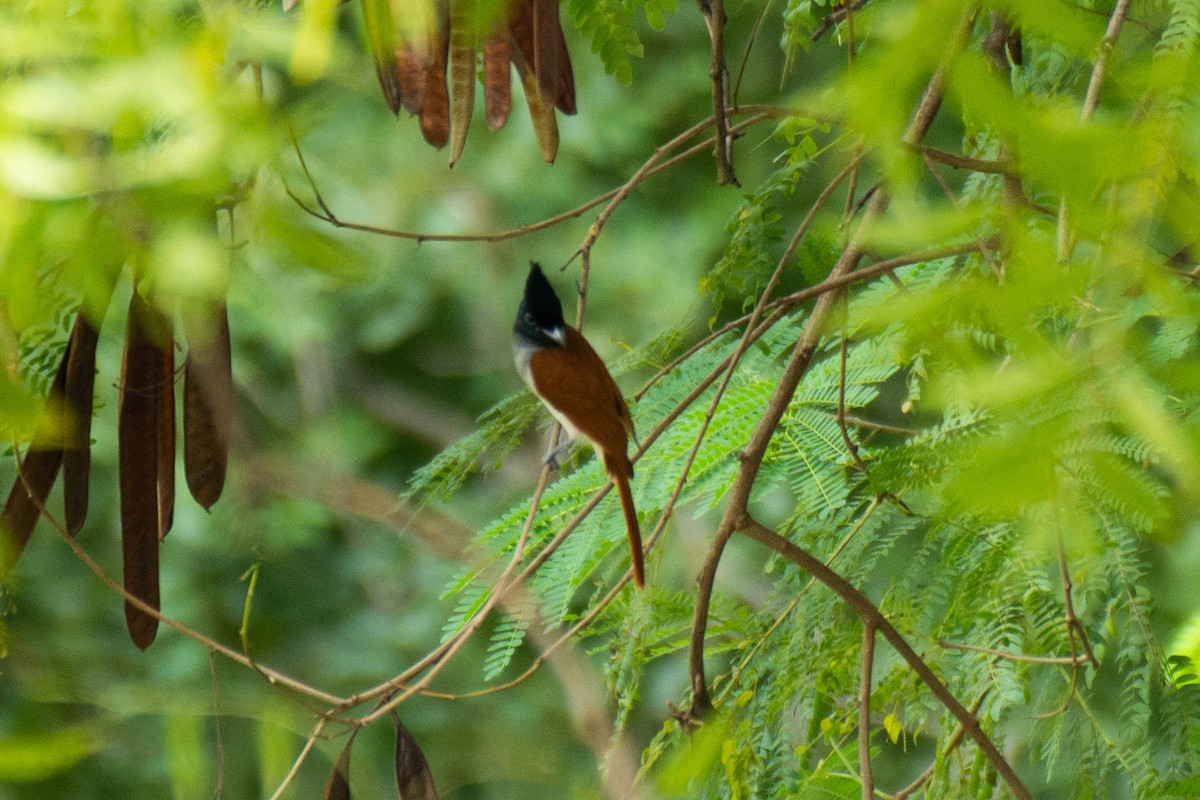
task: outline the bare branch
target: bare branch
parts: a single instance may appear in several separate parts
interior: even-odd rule
[[[1064,599],[1065,617],[1073,657],[1075,655],[1076,637],[1083,652],[1081,660],[1091,664],[1094,668],[1098,669],[1100,665],[1092,649],[1086,631],[1075,613],[1073,599],[1073,585],[1066,559],[1065,546],[1060,535],[1058,542],[1057,557]]]
[[[614,199],[623,191],[628,194],[626,185],[609,191],[577,207],[537,222],[497,232],[478,234],[450,234],[399,230],[371,224],[344,220],[337,216],[324,200],[297,143],[295,149],[305,177],[314,195],[315,208],[303,200],[291,188],[286,188],[287,195],[306,213],[337,228],[393,238],[405,239],[420,243],[432,241],[451,242],[494,242],[510,240],[552,227],[566,221],[577,218],[592,209]],[[692,127],[655,151],[651,157],[652,167],[638,170],[637,179],[628,189],[708,149],[712,143],[712,138],[662,162],[662,151],[670,152],[713,125],[714,121],[711,117]],[[748,105],[730,110],[730,114],[743,115],[749,118],[729,128],[729,135],[735,135],[766,120],[799,114],[798,109],[765,105]],[[821,114],[804,112],[805,117],[824,118]]]
[[[939,646],[946,648],[982,653],[1006,660],[1024,662],[1061,665],[1078,664],[1082,659],[1078,656],[1035,656],[1018,653],[1013,653],[990,648],[941,640]]]
[[[867,5],[868,0],[855,0],[850,3],[839,5],[823,18],[820,24],[810,33],[810,40],[816,42],[833,27],[855,11],[860,10]]]
[[[860,686],[859,695],[859,765],[862,800],[872,800],[874,789],[870,752],[870,703],[875,644],[875,626],[864,619],[863,627]]]
[[[859,470],[866,476],[869,471],[867,465],[860,455],[858,447],[850,437],[846,423],[845,406],[846,384],[847,345],[848,335],[846,329],[846,324],[848,313],[848,308],[843,316],[842,330],[839,339],[839,374],[837,404],[835,417],[843,443]]]
[[[936,162],[958,169],[964,169],[976,172],[1003,175],[1012,174],[1015,166],[1010,162],[998,160],[994,161],[973,158],[954,154],[927,146],[923,146],[918,149],[920,154]]]
[[[730,102],[729,76],[724,53],[724,31],[726,20],[723,0],[697,0],[705,20],[711,43],[711,55],[710,78],[712,82],[712,94],[713,116],[716,134],[713,153],[716,161],[719,185],[739,185],[734,172],[731,157],[732,138],[728,130],[728,118]]]

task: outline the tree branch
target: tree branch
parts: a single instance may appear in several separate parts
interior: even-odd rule
[[[860,159],[857,155],[821,192],[798,227],[749,317],[741,340],[727,361],[728,365],[720,388],[712,400],[699,436],[689,455],[688,464],[689,468],[699,449],[702,438],[713,418],[720,400],[734,373],[738,361],[752,342],[756,326],[787,265],[820,211],[828,201],[839,184],[856,169]],[[703,639],[716,572],[726,544],[733,529],[729,529],[722,536],[719,532],[710,547],[709,554],[697,580],[698,586],[689,647],[689,674],[694,698],[689,714],[699,716],[707,711],[709,704],[703,661]]]
[[[1031,800],[1031,795],[1010,764],[983,730],[977,718],[960,702],[900,633],[870,600],[841,576],[809,553],[745,514],[739,521],[739,531],[800,567],[837,594],[859,616],[863,623],[876,629],[880,632],[972,738],[1012,791],[1021,800]]]
[[[964,169],[982,173],[1006,175],[1014,173],[1014,166],[1011,162],[998,160],[987,160],[958,155],[927,146],[923,146],[917,149],[920,154],[936,162],[958,169]]]
[[[716,133],[713,153],[716,161],[719,185],[739,185],[734,172],[731,157],[732,137],[728,131],[729,97],[729,76],[724,53],[724,30],[726,19],[723,0],[697,0],[705,20],[711,43],[711,55],[710,78],[712,82],[713,117]]]
[[[820,24],[810,33],[810,41],[816,42],[826,33],[849,15],[865,7],[870,0],[853,0],[853,2],[839,5],[831,11],[822,19]]]
[[[304,212],[337,228],[418,242],[495,242],[509,240],[540,231],[581,216],[589,210],[612,200],[625,189],[625,185],[609,191],[577,207],[537,222],[497,232],[477,234],[449,234],[398,230],[376,225],[341,219],[326,202],[308,166],[298,142],[293,134],[294,148],[303,173],[314,196],[315,208],[297,195],[292,189],[285,187],[286,193]],[[759,104],[730,109],[731,114],[744,115],[749,118],[729,128],[728,135],[736,135],[765,120],[798,114],[797,109]],[[669,159],[638,171],[636,185],[708,149],[713,142],[710,138]],[[714,124],[714,118],[710,117],[685,131],[655,151],[649,160],[659,162],[662,155],[659,150],[673,150]],[[805,112],[805,116],[820,118],[824,116]]]
[[[710,556],[699,577],[702,589],[713,581],[720,552],[747,512],[749,498],[768,445],[815,352],[821,334],[837,300],[837,294],[828,289],[818,292],[814,288],[814,295],[819,296],[762,416],[743,452],[741,464],[727,497],[725,511],[716,529]],[[702,716],[711,706],[703,664],[704,635],[707,625],[708,599],[702,590],[697,597],[689,653],[690,682],[693,694],[689,716]],[[862,241],[866,230],[881,216],[886,206],[886,195],[882,192],[873,192],[862,221],[823,284],[827,286],[836,282],[850,282],[849,277],[863,255]],[[904,138],[907,144],[914,145],[922,139],[932,123],[941,102],[944,68],[939,68],[931,79],[923,94]],[[962,18],[956,40],[961,41],[968,27],[969,13]]]
[[[863,620],[863,628],[860,684],[859,697],[859,765],[862,800],[872,800],[874,792],[874,783],[871,765],[870,746],[870,703],[875,644],[875,627],[871,622]]]
[[[1082,660],[1079,655],[1063,657],[1057,656],[1035,656],[1018,653],[1012,653],[996,649],[941,640],[937,643],[944,648],[983,653],[994,657],[1012,661],[1046,664],[1064,665],[1077,664]]]

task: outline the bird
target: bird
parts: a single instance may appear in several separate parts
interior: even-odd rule
[[[627,405],[617,385],[600,357],[578,330],[564,322],[561,302],[539,265],[532,262],[513,327],[513,353],[517,370],[523,380],[561,425],[568,438],[565,443],[547,453],[547,462],[553,462],[557,454],[581,436],[593,445],[609,478],[615,486],[622,508],[631,552],[634,582],[639,589],[644,588],[644,559],[638,519],[630,487],[633,467],[627,453],[628,439],[634,436],[633,422]]]

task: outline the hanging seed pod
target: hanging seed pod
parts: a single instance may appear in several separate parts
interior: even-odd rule
[[[57,425],[48,418],[38,425],[30,446],[20,464],[19,470],[0,517],[0,575],[4,575],[20,556],[39,518],[62,463],[63,451],[54,434]],[[61,405],[65,394],[72,339],[68,339],[67,347],[50,389],[47,402],[48,406]]]
[[[449,162],[452,167],[462,154],[474,107],[476,75],[476,53],[478,37],[476,27],[477,9],[475,0],[448,0],[449,12],[449,63],[451,132],[452,137]]]
[[[234,397],[231,366],[231,350],[227,306],[222,302],[214,305],[200,320],[183,320],[189,349],[184,372],[184,465],[186,482],[193,498],[207,511],[222,495],[227,470],[229,429]]]
[[[91,429],[94,401],[95,361],[99,331],[81,310],[76,317],[64,361],[67,365],[65,400],[69,416],[68,438],[63,453],[64,522],[68,533],[74,537],[82,527],[87,515],[89,492]]]
[[[486,119],[490,129],[495,133],[505,125],[511,109],[511,63],[509,33],[503,28],[503,23],[497,20],[484,37],[483,49],[484,102]]]
[[[399,717],[394,715],[396,733],[395,766],[398,796],[402,800],[438,800],[438,795],[428,763],[421,749],[415,740],[400,722]]]
[[[393,114],[398,113],[402,103],[402,92],[399,72],[395,54],[396,50],[393,17],[389,0],[362,0],[364,27],[369,49],[375,64],[378,79],[385,99]]]
[[[448,9],[445,1],[438,5],[438,24],[433,27],[430,36],[430,46],[426,65],[424,85],[425,93],[420,112],[420,125],[424,138],[430,145],[439,148],[447,143],[450,131],[449,100],[447,89],[447,62],[449,43],[449,24]]]
[[[168,512],[174,504],[162,496],[164,463],[168,446],[158,440],[168,435],[173,439],[173,412],[170,420],[164,419],[166,404],[165,396],[172,397],[173,369],[172,347],[167,320],[135,291],[130,302],[121,375],[118,429],[123,568],[123,577],[126,590],[153,608],[159,609],[158,549],[170,523]],[[155,639],[158,620],[127,601],[125,605],[126,622],[132,641],[143,650]],[[173,457],[173,440],[170,449]]]

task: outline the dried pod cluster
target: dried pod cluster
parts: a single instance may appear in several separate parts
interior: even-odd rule
[[[428,24],[413,27],[424,32],[416,34],[398,30],[389,0],[362,0],[367,36],[384,97],[395,114],[402,108],[419,117],[422,134],[428,143],[439,148],[449,142],[451,166],[461,157],[474,108],[478,56],[481,49],[484,111],[489,128],[495,132],[505,125],[511,108],[511,63],[520,76],[541,156],[553,163],[559,143],[556,110],[570,115],[576,112],[574,79],[557,0],[516,0],[508,5],[504,13],[489,21],[481,16],[477,0],[438,0]]]
[[[121,529],[124,585],[127,591],[154,609],[159,609],[159,544],[172,527],[176,462],[175,335],[173,320],[134,290],[127,317],[124,352],[119,383],[118,430]],[[19,473],[0,516],[0,534],[5,540],[9,567],[19,557],[41,513],[60,468],[63,472],[64,528],[73,537],[81,528],[87,515],[91,420],[93,414],[96,348],[100,324],[81,310],[76,316],[61,363],[50,390],[47,414],[20,464]],[[198,317],[185,318],[184,325],[189,348],[184,373],[184,473],[193,498],[207,509],[220,497],[225,481],[229,419],[233,396],[228,321],[224,303],[215,303]],[[157,633],[157,618],[127,601],[124,612],[131,639],[142,650],[149,646]]]

